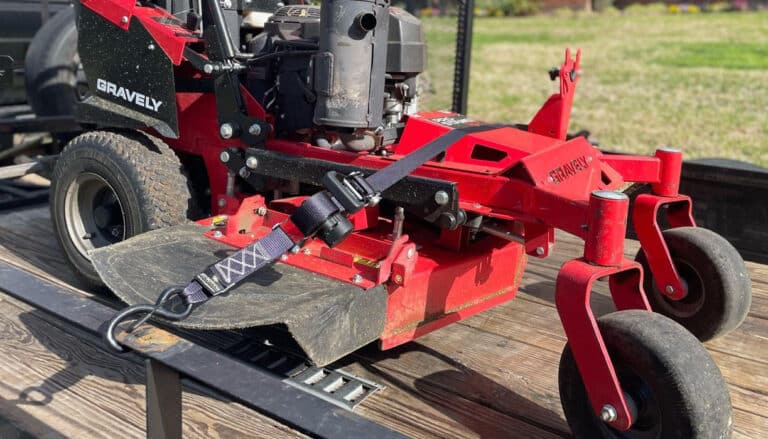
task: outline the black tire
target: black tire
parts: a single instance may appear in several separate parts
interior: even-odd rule
[[[73,115],[78,95],[78,80],[83,80],[82,75],[78,76],[79,57],[77,53],[77,33],[74,8],[69,7],[62,10],[52,17],[35,35],[28,49],[25,61],[25,84],[28,102],[38,116],[54,116]]]
[[[94,131],[81,134],[68,143],[57,162],[53,172],[51,188],[51,213],[55,232],[70,262],[89,286],[100,288],[103,284],[91,264],[87,254],[90,250],[122,240],[151,230],[184,223],[191,209],[192,199],[179,159],[167,145],[158,139],[139,131]]]
[[[641,248],[635,259],[644,267],[644,289],[653,310],[671,318],[686,328],[702,341],[707,341],[724,335],[736,328],[743,322],[747,315],[751,304],[751,283],[748,271],[741,256],[729,242],[719,235],[707,229],[692,227],[682,227],[667,230],[663,232],[664,239],[670,251],[674,264],[687,286],[687,297],[678,301],[672,300],[663,295],[656,286],[644,253]]]
[[[598,319],[598,324],[623,389],[630,399],[629,403],[637,408],[635,421],[629,431],[619,431],[610,427],[595,415],[570,349],[567,345],[561,357],[559,375],[559,386],[562,404],[568,424],[577,438],[631,438],[702,439],[729,437],[732,427],[732,407],[726,384],[716,364],[701,343],[690,333],[671,319],[656,313],[636,310],[614,312]]]

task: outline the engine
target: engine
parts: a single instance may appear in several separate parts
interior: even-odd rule
[[[389,2],[378,0],[325,0],[322,7],[303,5],[286,6],[277,10],[264,25],[264,31],[249,40],[248,49],[254,56],[269,60],[249,71],[246,83],[248,89],[274,117],[278,136],[311,142],[322,147],[360,151],[371,151],[396,142],[403,127],[403,117],[417,111],[418,97],[416,78],[426,68],[426,55],[423,32],[420,21],[401,9],[389,7]]]

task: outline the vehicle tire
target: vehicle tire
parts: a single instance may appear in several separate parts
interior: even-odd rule
[[[62,10],[45,23],[35,35],[28,49],[25,61],[25,84],[28,102],[37,116],[54,116],[73,115],[76,101],[83,92],[84,80],[77,50],[77,32],[74,8],[69,7]]]
[[[152,230],[186,222],[193,201],[179,160],[173,151],[164,143],[158,139],[139,131],[92,131],[80,135],[68,143],[57,162],[53,172],[51,187],[51,212],[55,233],[70,262],[88,285],[94,287],[104,286],[88,258],[89,251]]]
[[[732,407],[727,387],[718,367],[704,347],[693,335],[671,319],[656,313],[638,310],[613,312],[598,319],[598,325],[629,405],[636,407],[633,424],[628,431],[619,431],[612,428],[594,413],[584,385],[570,348],[566,345],[560,360],[559,383],[561,401],[568,423],[576,438],[660,438],[673,439],[722,438],[729,437],[732,427]]]
[[[716,233],[706,229],[694,227],[681,227],[665,230],[662,235],[668,247],[675,266],[687,287],[687,296],[680,300],[673,300],[664,295],[656,286],[644,253],[641,248],[635,259],[644,267],[644,287],[649,303],[654,311],[672,318],[690,331],[703,342],[725,335],[740,325],[747,316],[751,303],[751,283],[748,271],[740,254],[729,242]]]

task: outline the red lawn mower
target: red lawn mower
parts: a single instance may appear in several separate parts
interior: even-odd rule
[[[603,154],[583,137],[567,138],[569,116],[579,73],[580,53],[566,53],[564,64],[552,73],[561,85],[526,126],[490,125],[453,112],[418,111],[417,78],[426,61],[423,32],[419,20],[382,0],[325,0],[322,7],[278,5],[259,31],[242,31],[250,1],[188,1],[82,0],[78,8],[79,51],[91,93],[78,107],[78,120],[92,129],[69,142],[54,171],[52,212],[57,233],[71,261],[89,282],[102,283],[130,305],[113,318],[104,336],[112,347],[121,349],[114,335],[124,321],[157,318],[187,328],[218,329],[274,326],[286,329],[314,364],[325,365],[375,340],[385,350],[514,298],[528,257],[544,258],[552,252],[557,228],[584,239],[584,256],[564,263],[556,280],[556,304],[568,340],[560,364],[560,396],[569,425],[579,437],[725,437],[731,430],[731,406],[727,388],[716,365],[699,341],[718,337],[736,328],[746,318],[752,290],[742,258],[725,239],[695,226],[689,197],[678,193],[682,154],[666,147],[649,157]],[[635,196],[631,219],[642,248],[634,262],[622,256],[631,200],[623,191],[633,183],[650,184],[650,192]],[[596,280],[607,280],[617,312],[596,319],[590,307],[590,293]]]

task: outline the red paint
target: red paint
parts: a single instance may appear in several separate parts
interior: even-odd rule
[[[673,197],[678,195],[679,185],[682,168],[682,152],[678,150],[665,148],[657,150],[655,155],[659,160],[661,165],[660,168],[659,182],[652,185],[652,192],[657,195],[668,197]]]
[[[596,191],[590,197],[586,239],[585,237],[584,259],[595,264],[607,266],[618,266],[623,258],[629,200],[627,196],[621,193],[605,191]]]
[[[684,284],[674,265],[667,245],[663,238],[662,231],[657,219],[661,206],[667,206],[667,218],[671,227],[696,226],[692,214],[692,202],[688,196],[665,197],[649,194],[640,194],[635,200],[633,215],[633,225],[654,277],[654,282],[659,291],[672,299],[677,300],[684,298],[686,293]]]
[[[642,285],[642,270],[639,263],[623,258],[616,267],[594,265],[583,259],[575,259],[564,264],[557,277],[555,298],[559,315],[571,349],[588,393],[594,412],[599,415],[604,404],[610,404],[616,409],[617,418],[610,426],[620,430],[628,430],[632,423],[632,419],[612,362],[609,356],[590,304],[591,287],[597,279],[610,275],[611,294],[618,310],[631,309],[641,309],[650,310]]]
[[[136,0],[81,0],[82,6],[86,7],[93,11],[116,26],[127,31],[136,6]]]
[[[567,134],[571,111],[575,90],[580,74],[580,64],[581,50],[577,51],[575,61],[571,56],[570,50],[566,50],[565,55],[565,61],[559,71],[559,80],[560,88],[559,93],[552,95],[534,117],[529,124],[529,131],[561,140],[565,140]]]

